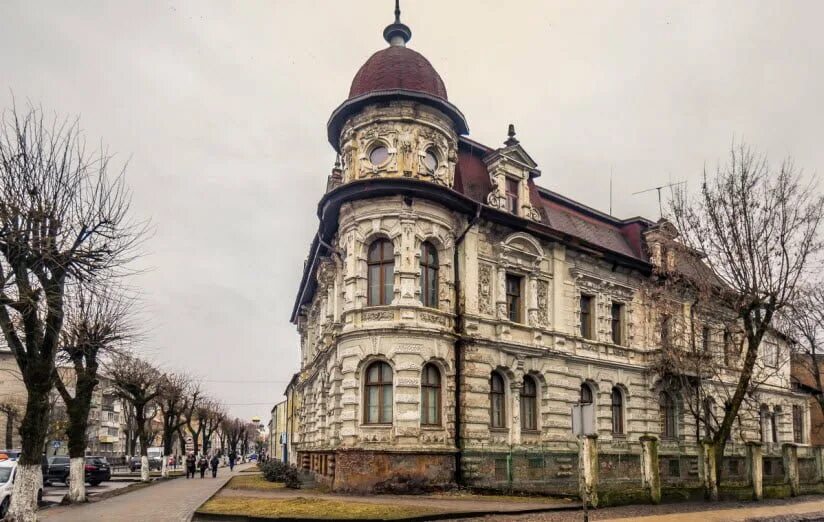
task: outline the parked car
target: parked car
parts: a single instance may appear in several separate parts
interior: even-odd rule
[[[94,487],[104,481],[111,480],[111,469],[105,457],[93,456],[86,456],[85,461],[84,480]],[[53,482],[61,482],[68,485],[70,478],[70,458],[66,456],[53,456],[47,458],[47,466],[43,475],[45,484],[50,484]]]
[[[85,479],[90,485],[95,486],[102,482],[111,480],[111,467],[105,457],[99,456],[87,456],[85,459]]]
[[[134,472],[141,469],[142,465],[141,460],[141,456],[134,456],[129,459],[129,464],[128,464],[130,471]],[[150,471],[153,470],[161,470],[162,466],[162,461],[160,457],[149,456],[148,458]]]
[[[51,456],[46,459],[45,467],[43,473],[43,478],[44,484],[49,485],[53,482],[61,482],[66,483],[69,476],[69,470],[70,460],[68,456]]]
[[[22,450],[18,449],[4,449],[0,451],[0,455],[5,455],[10,460],[19,460]]]
[[[0,462],[0,519],[4,518],[8,512],[11,501],[11,495],[13,491],[13,487],[16,476],[17,461],[8,459]],[[38,490],[38,497],[37,495],[38,504],[42,502],[43,491],[41,486]]]

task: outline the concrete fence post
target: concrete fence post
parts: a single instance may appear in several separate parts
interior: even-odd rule
[[[790,493],[793,497],[799,495],[799,477],[797,451],[797,444],[793,443],[784,443],[782,446],[782,452],[785,482],[789,484],[790,488]]]
[[[761,500],[763,497],[763,456],[760,442],[750,441],[747,444],[747,460],[750,483],[753,489],[753,496],[754,500]]]
[[[716,459],[716,449],[713,443],[708,441],[701,442],[702,458],[702,477],[705,490],[705,497],[714,501],[718,500],[717,472]]]
[[[659,464],[658,453],[658,439],[654,436],[648,435],[640,436],[641,448],[642,485],[647,492],[651,503],[656,504],[660,503],[661,497],[661,488]]]
[[[824,482],[824,446],[816,446],[814,449],[814,453],[816,465],[816,482]]]
[[[582,440],[580,458],[580,472],[579,486],[582,497],[586,494],[590,504],[594,507],[598,507],[598,496],[597,492],[598,482],[598,460],[597,437],[596,433],[583,436]]]

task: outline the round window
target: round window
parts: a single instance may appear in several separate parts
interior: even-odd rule
[[[427,150],[424,157],[424,164],[426,168],[429,172],[434,172],[438,165],[438,160],[434,153],[431,150]]]
[[[387,148],[383,146],[376,146],[370,153],[370,161],[373,165],[378,166],[383,164],[388,158],[389,154]]]

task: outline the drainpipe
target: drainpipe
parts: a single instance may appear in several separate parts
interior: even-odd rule
[[[457,450],[455,456],[455,471],[456,481],[459,485],[463,482],[462,461],[461,416],[461,387],[463,359],[464,332],[463,315],[463,308],[461,304],[461,281],[458,248],[463,241],[466,235],[479,219],[482,207],[479,203],[475,213],[463,232],[456,238],[453,251],[454,282],[455,294],[454,312],[455,318],[455,333],[456,337],[454,346],[455,362],[455,445]]]

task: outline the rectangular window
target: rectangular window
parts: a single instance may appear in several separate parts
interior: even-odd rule
[[[507,311],[509,320],[515,322],[521,322],[522,295],[521,294],[522,278],[518,276],[510,274],[506,274],[506,289]]]
[[[663,315],[661,319],[660,329],[661,345],[663,349],[669,347],[671,338],[671,318],[667,315]]]
[[[734,347],[734,343],[732,334],[730,330],[726,329],[724,332],[724,337],[723,341],[724,345],[724,349],[725,365],[730,367],[733,363],[735,354]]]
[[[702,349],[704,353],[709,353],[711,345],[711,331],[708,326],[704,326],[702,330]]]
[[[668,464],[668,471],[670,477],[680,477],[680,459],[669,459]]]
[[[592,296],[584,295],[580,295],[580,319],[581,323],[580,328],[580,333],[582,337],[589,339],[593,339],[592,316],[592,310],[593,300]]]
[[[762,355],[763,364],[772,368],[778,368],[779,364],[779,349],[778,345],[772,342],[768,342],[764,341],[761,346],[762,346],[762,350],[761,357]]]
[[[507,205],[507,209],[512,213],[518,215],[518,206],[519,201],[518,192],[518,186],[519,184],[517,180],[510,178],[506,178],[506,188],[505,186]]]
[[[803,411],[801,407],[795,404],[792,408],[793,428],[793,439],[795,443],[803,443]]]
[[[611,308],[611,318],[612,342],[617,345],[623,345],[623,316],[624,304],[613,302]]]

